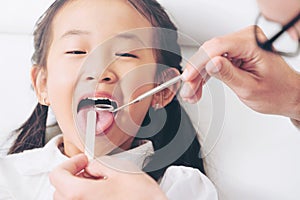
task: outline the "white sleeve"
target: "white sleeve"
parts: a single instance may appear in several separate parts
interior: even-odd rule
[[[203,174],[199,170],[190,167],[178,166],[170,166],[166,171],[161,181],[160,186],[165,193],[169,200],[181,200],[185,199],[194,200],[217,200],[218,198],[217,192],[214,186],[210,180]]]

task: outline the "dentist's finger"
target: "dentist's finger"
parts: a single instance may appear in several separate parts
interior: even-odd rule
[[[253,78],[253,77],[249,76],[248,72],[245,71],[235,66],[231,61],[226,58],[222,56],[215,56],[206,66],[206,70],[210,76],[212,76],[222,81],[223,82],[236,92],[242,90],[244,84],[252,82]]]
[[[199,49],[191,58],[186,66],[182,75],[183,81],[190,81],[194,79],[205,67],[209,61],[213,58],[217,56],[222,56],[226,55],[232,58],[237,58],[247,57],[249,53],[246,48],[242,48],[238,45],[236,45],[237,39],[240,39],[241,43],[249,40],[253,40],[253,33],[252,35],[248,33],[245,29],[244,32],[237,32],[233,34],[225,36],[219,37],[214,38],[205,42]],[[239,34],[247,34],[246,40],[238,38]],[[247,29],[253,29],[253,26]]]
[[[50,180],[51,184],[55,187],[69,187],[68,183],[73,181],[71,180],[77,178],[72,175],[75,175],[82,171],[87,165],[88,164],[88,160],[86,156],[84,154],[80,154],[71,158],[60,165],[53,170],[49,175]],[[66,180],[70,180],[71,181],[66,181]]]
[[[202,88],[204,84],[205,83],[201,82],[201,87],[200,85],[194,95],[188,98],[189,99],[184,99],[184,101],[186,101],[191,104],[197,103],[202,96]]]
[[[192,104],[197,102],[202,96],[202,88],[204,84],[204,80],[197,81],[196,78],[194,84],[186,83],[184,84],[180,93],[182,100]]]
[[[202,90],[202,86],[203,78],[199,74],[196,78],[191,81],[185,82],[182,87],[180,91],[180,96],[181,96],[183,100],[187,100],[194,96],[200,88],[201,92]]]
[[[193,80],[202,73],[206,63],[210,60],[210,58],[206,52],[201,46],[198,51],[189,59],[189,61],[185,67],[182,76],[183,81],[189,81]],[[204,75],[203,73],[202,75]]]
[[[89,174],[90,176],[99,178],[104,179],[105,179],[108,177],[104,174],[107,174],[109,169],[102,163],[96,160],[94,160],[85,168],[85,172]]]
[[[128,161],[112,157],[106,156],[102,156],[93,161],[87,166],[85,170],[89,172],[91,175],[96,176],[102,176],[104,179],[115,175],[117,171],[121,172],[134,173],[141,173],[141,171],[135,164],[130,161]]]

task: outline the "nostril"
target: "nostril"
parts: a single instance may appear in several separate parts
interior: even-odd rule
[[[110,81],[112,79],[108,77],[101,79],[104,81]]]

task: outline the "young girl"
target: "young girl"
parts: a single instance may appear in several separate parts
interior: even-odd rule
[[[148,44],[157,42],[168,45],[172,39],[172,52],[166,50],[151,48],[139,48],[127,51],[122,48],[110,48],[109,53],[113,53],[114,60],[108,64],[100,77],[96,77],[91,74],[86,77],[85,82],[97,81],[96,93],[84,93],[75,103],[76,105],[88,98],[104,98],[122,105],[126,103],[155,86],[154,80],[168,80],[170,75],[179,74],[181,58],[176,52],[180,52],[180,48],[177,42],[176,28],[158,3],[152,0],[56,0],[41,18],[34,33],[35,52],[32,58],[34,64],[32,70],[32,83],[37,95],[39,103],[31,116],[17,132],[18,136],[7,157],[0,159],[0,197],[15,199],[52,199],[54,190],[49,181],[48,175],[54,167],[71,157],[84,151],[84,146],[77,132],[82,132],[86,127],[87,108],[78,106],[77,120],[74,120],[73,97],[81,67],[87,57],[98,45],[113,37],[122,38],[122,43],[128,39],[135,42],[139,39],[137,35],[122,34],[134,29],[157,27],[173,30],[170,34],[153,33],[144,35],[141,43]],[[109,155],[124,158],[127,151],[142,156],[132,160],[157,181],[163,180],[161,186],[171,199],[196,199],[209,195],[198,193],[206,187],[213,188],[212,184],[200,172],[204,173],[203,164],[199,156],[200,146],[196,137],[196,133],[187,115],[181,107],[172,90],[178,89],[175,84],[171,89],[167,89],[125,109],[115,115],[103,112],[97,112],[97,126],[95,146],[95,154],[99,156],[107,152],[104,148],[106,141],[126,151],[118,154],[114,149]],[[52,108],[62,133],[45,144],[45,134],[48,105]],[[153,67],[153,62],[172,67],[162,71],[157,67]],[[164,175],[168,167],[173,165],[178,166],[173,168],[173,175],[169,173],[168,177]],[[155,152],[147,165],[142,165],[150,158],[152,144],[148,140],[152,141]],[[130,74],[130,80],[124,87],[122,79],[126,74]],[[141,74],[140,69],[148,65],[147,74]],[[126,128],[130,122],[142,128]],[[157,123],[162,124],[162,128],[156,130]],[[144,78],[142,82],[151,84],[136,85]],[[178,149],[184,149],[183,153],[178,154]],[[189,181],[183,178],[189,174]],[[79,123],[78,130],[75,122]]]

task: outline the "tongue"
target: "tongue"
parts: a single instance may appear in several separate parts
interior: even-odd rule
[[[98,135],[103,134],[105,130],[106,130],[110,127],[114,120],[114,117],[112,113],[111,112],[103,111],[96,111],[97,115],[96,131],[95,134]],[[78,120],[78,124],[80,128],[85,133],[87,121],[86,123],[87,118],[87,114],[90,109],[83,109],[79,111],[77,116]]]
[[[104,131],[110,127],[114,120],[114,117],[112,113],[107,111],[97,111],[97,119],[96,130],[96,134],[100,134],[104,132]]]

